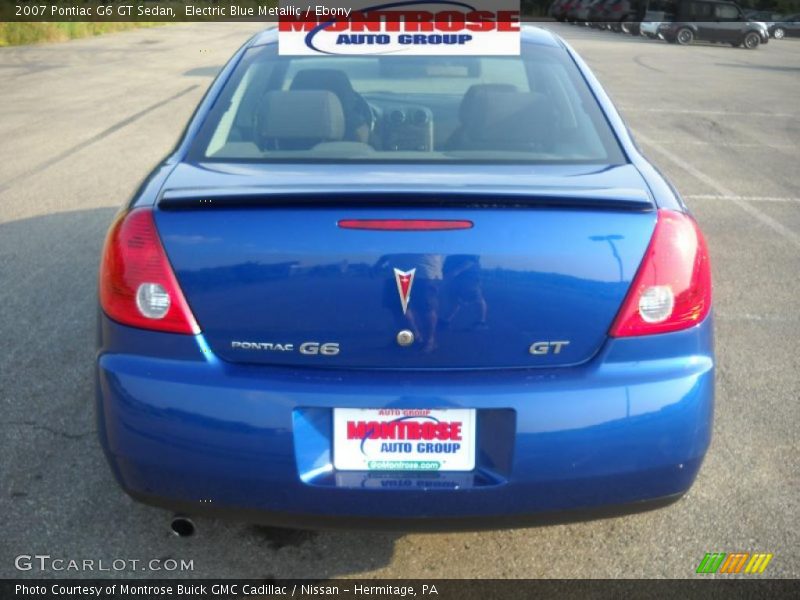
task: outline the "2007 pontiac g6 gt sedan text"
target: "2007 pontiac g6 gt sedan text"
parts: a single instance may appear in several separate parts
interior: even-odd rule
[[[118,482],[137,500],[192,514],[210,513],[293,527],[480,528],[599,516],[663,505],[680,497],[692,485],[710,442],[714,391],[710,269],[706,242],[677,193],[639,152],[614,106],[582,60],[561,40],[543,29],[523,28],[521,54],[514,56],[280,56],[274,30],[257,35],[235,55],[210,88],[173,153],[153,171],[110,228],[102,255],[96,388],[100,440]]]

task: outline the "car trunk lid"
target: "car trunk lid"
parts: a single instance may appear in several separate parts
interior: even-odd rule
[[[380,175],[359,173],[359,187],[347,183],[348,167],[324,175],[284,166],[180,166],[170,179],[155,217],[159,232],[182,289],[211,349],[224,360],[258,364],[373,369],[450,369],[554,367],[579,364],[591,358],[603,344],[652,235],[656,214],[638,173],[630,166],[602,169],[568,167],[531,174],[531,167],[494,170],[479,181],[465,172],[460,184],[433,186],[434,181],[453,176],[453,166],[440,173],[430,167],[402,185],[393,186],[389,167]],[[446,230],[408,230],[341,227],[345,221],[457,221],[470,226]]]

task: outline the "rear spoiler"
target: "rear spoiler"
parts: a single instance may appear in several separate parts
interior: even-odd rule
[[[334,207],[338,206],[379,208],[384,207],[420,207],[443,208],[452,207],[491,208],[515,208],[548,207],[635,211],[650,211],[656,208],[652,199],[640,190],[630,189],[560,188],[556,189],[506,188],[499,190],[479,189],[450,190],[432,189],[375,189],[305,188],[298,186],[290,189],[262,188],[177,189],[164,191],[157,206],[164,210],[216,209],[270,207]]]

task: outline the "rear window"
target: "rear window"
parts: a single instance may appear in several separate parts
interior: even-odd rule
[[[336,57],[279,57],[275,44],[248,49],[200,130],[190,153],[195,161],[251,161],[263,162],[348,161],[431,162],[445,161],[620,164],[626,160],[595,98],[565,50],[524,44],[521,57],[390,56]]]

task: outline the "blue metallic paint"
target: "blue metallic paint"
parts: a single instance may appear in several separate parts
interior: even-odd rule
[[[714,390],[713,324],[711,316],[693,329],[664,335],[605,340],[592,358],[578,365],[536,369],[452,371],[353,370],[238,364],[219,359],[206,337],[156,333],[125,327],[100,314],[96,376],[98,433],[117,480],[132,495],[165,505],[229,508],[235,511],[294,514],[302,525],[304,517],[471,517],[510,516],[626,503],[681,494],[691,486],[711,439]],[[334,473],[330,457],[331,411],[332,407],[476,408],[479,416],[477,469],[472,473],[411,476]],[[563,46],[573,57],[603,109],[632,166],[611,169],[587,179],[580,169],[540,171],[530,176],[548,179],[541,188],[567,194],[591,191],[647,199],[659,207],[686,210],[674,189],[641,155],[613,104],[580,58],[560,40],[541,30],[527,29],[522,36],[526,43]],[[178,195],[219,186],[222,193],[237,176],[236,186],[253,184],[252,172],[221,174],[183,163],[190,142],[247,46],[276,43],[275,31],[260,34],[243,47],[224,68],[200,104],[176,150],[147,179],[128,207],[156,205],[167,189]],[[317,189],[347,188],[341,166],[317,166]],[[419,192],[442,185],[440,167],[413,167]],[[291,186],[298,172],[286,165],[269,173],[270,183]],[[387,175],[376,170],[367,191],[376,190]]]
[[[378,218],[398,215],[398,209],[336,208],[216,209],[212,211],[157,211],[156,221],[175,273],[210,347],[222,359],[235,362],[358,368],[524,368],[576,364],[589,360],[602,345],[649,242],[655,221],[655,212],[487,208],[401,209],[403,218],[470,219],[475,225],[473,229],[441,233],[352,231],[336,227],[339,218]],[[308,341],[339,343],[339,355],[309,357],[296,352],[272,352],[232,349],[233,340],[301,344]],[[392,269],[417,270],[408,315],[401,312]],[[429,353],[423,344],[401,349],[394,340],[398,330],[413,327],[425,340],[435,341],[440,351]],[[534,341],[569,340],[558,354],[532,355],[527,350]],[[425,267],[433,262],[443,266],[444,277],[426,281]],[[478,320],[477,295],[487,308],[485,321]],[[469,269],[466,285],[457,271],[466,264]]]
[[[298,369],[234,364],[214,360],[202,351],[202,336],[179,336],[132,330],[101,317],[105,350],[99,357],[97,370],[99,435],[121,485],[131,492],[187,502],[213,501],[214,507],[335,516],[473,516],[510,515],[626,503],[684,492],[692,483],[710,441],[713,409],[713,348],[711,316],[694,329],[658,336],[609,340],[596,358],[583,366],[529,371],[423,372]],[[364,486],[365,474],[336,478],[330,458],[330,422],[331,407],[478,408],[480,416],[478,468],[473,474],[452,476],[459,489],[441,489],[439,476],[407,478],[411,489]],[[429,491],[441,495],[433,502]]]

